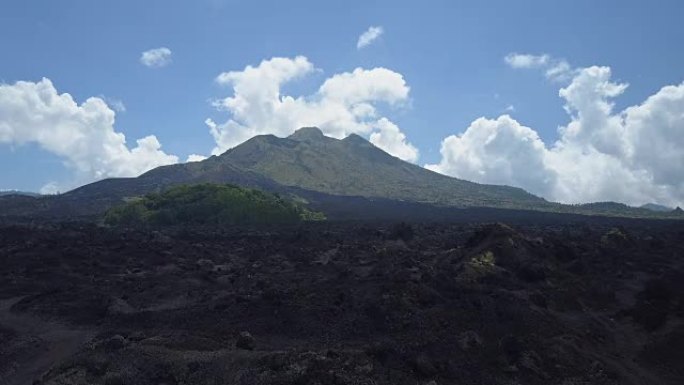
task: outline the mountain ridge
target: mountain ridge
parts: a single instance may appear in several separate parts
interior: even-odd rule
[[[638,207],[642,208],[657,212],[669,212],[675,210],[674,208],[654,203],[648,203],[640,206]]]
[[[303,128],[284,139],[269,135],[254,137],[240,145],[218,156],[222,161],[267,177],[285,186],[294,186],[330,194],[386,198],[459,207],[485,206],[522,208],[547,203],[544,199],[535,196],[519,188],[479,184],[442,175],[399,159],[383,151],[357,135],[352,135],[340,140],[323,136],[319,129]]]
[[[256,136],[225,152],[202,161],[162,166],[134,178],[114,178],[98,181],[57,196],[36,198],[14,197],[0,200],[0,211],[8,215],[30,214],[84,216],[98,215],[129,198],[155,193],[176,185],[205,183],[230,184],[281,194],[308,202],[317,210],[342,213],[341,217],[349,219],[367,216],[370,209],[380,216],[393,216],[392,209],[415,213],[421,211],[434,213],[434,208],[481,208],[527,210],[557,213],[645,217],[679,217],[678,212],[662,213],[615,203],[599,203],[579,205],[566,205],[549,202],[518,187],[480,184],[443,175],[394,157],[358,135],[353,134],[343,139],[328,138],[317,127],[304,127],[285,138],[268,135]]]
[[[17,190],[0,190],[0,197],[11,196],[23,196],[36,197],[40,197],[42,194],[34,192],[25,191]]]

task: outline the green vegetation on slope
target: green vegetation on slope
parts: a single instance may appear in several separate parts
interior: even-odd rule
[[[136,198],[122,205],[110,209],[105,215],[105,223],[111,225],[164,225],[187,224],[209,224],[224,225],[247,224],[288,223],[310,220],[325,220],[324,214],[311,211],[294,202],[284,199],[277,195],[253,189],[244,188],[232,185],[199,184],[197,185],[184,185],[173,187],[161,193],[153,193],[140,198]]]

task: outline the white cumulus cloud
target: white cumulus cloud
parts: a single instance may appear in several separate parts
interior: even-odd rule
[[[151,68],[159,68],[164,67],[168,65],[172,62],[172,52],[169,48],[163,47],[152,49],[143,52],[140,58],[140,62],[144,65]]]
[[[535,194],[548,195],[555,184],[555,173],[546,167],[546,150],[544,144],[533,129],[523,126],[506,114],[494,120],[481,118],[474,121],[463,134],[449,136],[443,140],[441,150],[442,159],[439,164],[425,165],[428,169],[472,181],[491,184],[504,184],[524,187]]]
[[[372,26],[360,35],[357,42],[357,49],[361,49],[371,44],[382,35],[384,31],[383,27],[379,26]]]
[[[115,98],[108,97],[103,95],[98,96],[104,100],[107,105],[115,111],[119,113],[123,113],[127,111],[126,107],[122,100]]]
[[[528,54],[512,53],[504,57],[504,61],[512,68],[517,69],[544,69],[546,77],[551,80],[558,81],[564,81],[569,80],[572,76],[572,67],[564,60],[554,58],[547,54],[538,55]]]
[[[55,195],[61,193],[60,187],[58,183],[56,182],[50,182],[44,185],[43,185],[39,191],[40,194],[45,195]]]
[[[568,65],[568,72],[574,74],[568,85],[560,89],[559,94],[570,117],[569,124],[559,128],[559,139],[553,144],[544,144],[534,129],[526,127],[507,115],[494,119],[481,118],[472,123],[463,133],[447,137],[442,143],[440,162],[425,167],[446,174],[480,182],[515,185],[552,200],[570,203],[578,203],[609,200],[638,205],[650,202],[656,202],[672,206],[684,204],[684,174],[681,167],[684,163],[684,84],[664,87],[641,104],[629,107],[622,111],[614,111],[613,99],[623,94],[627,88],[626,84],[612,81],[611,68],[596,66],[572,70]]]
[[[398,157],[415,160],[418,152],[412,155],[412,147],[395,124],[378,112],[378,104],[397,107],[408,101],[409,88],[401,74],[384,68],[363,69],[359,68],[352,71],[333,75],[324,81],[315,93],[305,96],[282,95],[281,90],[283,85],[296,79],[302,78],[315,72],[315,66],[305,57],[299,56],[295,58],[274,58],[262,61],[258,66],[247,66],[244,70],[221,73],[216,82],[232,89],[232,95],[214,103],[218,109],[229,113],[230,117],[225,123],[219,123],[207,118],[206,123],[217,144],[212,153],[219,154],[256,135],[268,134],[284,137],[301,127],[317,126],[328,136],[342,138],[352,133],[368,136],[376,132],[376,140],[386,146],[385,150]],[[388,145],[393,140],[404,145]]]
[[[178,157],[162,152],[160,142],[152,135],[137,140],[134,148],[128,148],[124,134],[114,130],[115,113],[101,98],[91,97],[81,104],[77,104],[69,93],[59,94],[49,79],[43,79],[38,82],[21,81],[11,85],[0,85],[0,144],[19,145],[27,143],[36,143],[45,150],[62,158],[67,166],[76,171],[80,183],[108,177],[136,176],[157,166],[177,163]],[[44,187],[45,192],[56,190],[58,185],[52,183]]]
[[[193,162],[199,162],[204,160],[208,158],[207,157],[202,155],[194,154],[192,154],[188,156],[186,160],[186,163]]]
[[[387,119],[382,117],[377,123],[377,127],[379,131],[373,132],[370,136],[370,142],[379,148],[405,161],[414,162],[418,159],[419,154],[418,149],[407,141],[405,134],[400,131],[399,127]]]
[[[545,54],[543,55],[537,55],[525,54],[511,53],[504,58],[505,62],[513,68],[523,68],[521,69],[539,68],[547,65],[550,60],[550,56]]]

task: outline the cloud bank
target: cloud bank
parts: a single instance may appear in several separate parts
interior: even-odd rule
[[[278,136],[287,136],[300,127],[317,126],[328,136],[342,138],[353,133],[370,136],[373,143],[393,155],[405,160],[414,161],[418,158],[418,150],[408,142],[397,125],[379,113],[378,104],[397,107],[408,101],[409,88],[402,75],[385,68],[360,69],[333,75],[325,80],[314,94],[305,96],[282,95],[281,90],[286,83],[303,78],[315,72],[315,67],[306,57],[300,56],[294,58],[284,58],[278,57],[263,61],[257,66],[247,66],[244,70],[221,73],[216,79],[218,83],[232,90],[232,96],[218,100],[213,104],[220,110],[228,113],[230,117],[225,123],[217,123],[210,119],[205,120],[216,143],[213,154],[219,154],[256,135],[271,134]]]
[[[481,118],[472,123],[462,134],[449,136],[441,142],[441,162],[425,166],[440,173],[484,183],[508,184],[521,187],[552,200],[573,203],[611,200],[638,205],[649,202],[656,202],[673,206],[684,203],[684,84],[665,87],[640,104],[615,112],[613,100],[625,92],[629,85],[613,81],[610,67],[594,67],[573,69],[563,61],[557,61],[547,55],[530,58],[526,55],[515,57],[509,55],[505,61],[515,68],[541,68],[551,80],[561,80],[555,76],[549,76],[549,70],[557,68],[560,62],[566,69],[555,71],[569,77],[568,84],[558,91],[571,121],[558,129],[559,138],[554,144],[546,145],[534,129],[525,126],[507,115],[492,119]]]
[[[172,62],[172,52],[169,48],[163,47],[153,49],[146,51],[141,54],[140,61],[142,64],[150,68],[159,68],[164,67],[168,65]]]
[[[384,33],[383,27],[379,26],[372,26],[367,30],[361,34],[357,42],[357,49],[361,49],[366,47],[373,43],[377,39]]]
[[[114,130],[115,113],[102,98],[93,97],[78,105],[69,93],[59,94],[50,80],[45,78],[36,83],[23,81],[10,85],[0,85],[0,143],[15,145],[35,143],[45,150],[62,158],[66,166],[76,171],[79,182],[87,182],[108,177],[136,176],[158,166],[176,163],[179,158],[162,152],[160,143],[154,135],[138,139],[134,148],[128,148],[124,134]],[[56,191],[57,185],[52,183],[45,187],[44,191]]]

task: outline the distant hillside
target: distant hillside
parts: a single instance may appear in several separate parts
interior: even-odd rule
[[[16,190],[3,190],[5,191],[0,191],[0,197],[5,196],[10,196],[14,195],[19,196],[23,196],[36,197],[41,196],[41,194]]]
[[[641,206],[639,207],[641,208],[657,212],[670,212],[674,210],[673,208],[657,204],[652,203],[648,203]]]
[[[267,223],[289,223],[307,220],[320,220],[325,218],[322,214],[311,211],[294,202],[282,198],[276,195],[253,189],[249,189],[231,185],[199,184],[198,185],[173,187],[161,193],[154,193],[137,198],[108,210],[104,218],[106,224],[113,225],[166,225],[199,224],[225,225]]]
[[[598,215],[618,217],[656,218],[677,218],[680,216],[671,210],[665,211],[657,211],[642,207],[634,207],[622,203],[612,202],[595,202],[591,203],[572,205],[557,205],[556,211],[562,213],[574,213],[588,215]]]

